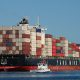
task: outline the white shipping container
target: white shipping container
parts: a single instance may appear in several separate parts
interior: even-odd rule
[[[22,46],[19,46],[19,50],[22,50]]]
[[[65,54],[66,57],[68,57],[68,51],[66,51]]]
[[[38,36],[42,36],[40,35],[42,34],[37,32],[36,35]]]
[[[75,56],[76,58],[76,54],[72,54],[74,58]]]
[[[27,30],[28,28],[28,24],[24,24],[26,25],[22,26],[22,30]]]
[[[34,43],[30,43],[31,46],[36,46],[36,45],[35,41]]]
[[[36,44],[35,40],[34,42],[31,42],[31,45]]]
[[[36,35],[36,32],[32,32],[30,31],[31,36],[32,35]]]
[[[9,38],[13,38],[13,35],[9,34]]]
[[[36,51],[31,51],[30,54],[32,55],[36,55]]]
[[[22,27],[20,26],[15,26],[14,25],[13,30],[22,30]]]
[[[52,53],[47,53],[47,56],[52,56]]]
[[[36,51],[36,49],[31,49],[31,51]]]
[[[41,40],[37,40],[36,43],[37,44],[41,44]]]
[[[13,45],[12,50],[16,50],[16,46],[14,46]]]
[[[22,43],[20,41],[19,46],[22,46]]]
[[[76,52],[76,57],[79,57],[79,52]]]
[[[31,40],[35,40],[36,42],[36,37],[30,37]]]
[[[13,51],[11,49],[8,54],[13,54]]]
[[[36,44],[36,47],[41,47],[41,44]]]
[[[20,43],[16,42],[16,46],[19,46],[19,44]]]
[[[30,30],[23,30],[19,32],[21,33],[19,34],[30,34]]]
[[[3,30],[13,30],[12,27],[13,26],[6,27],[8,26],[4,27],[3,26]]]
[[[13,33],[13,39],[15,39],[15,35]]]
[[[16,42],[16,39],[12,39],[12,42]]]
[[[23,37],[22,42],[30,42],[30,38],[24,38]]]
[[[4,50],[2,51],[6,50],[6,47],[0,47],[0,50]]]
[[[22,36],[23,35],[19,34],[19,38],[22,38]]]
[[[13,30],[13,34],[15,34],[15,30]]]
[[[17,50],[16,49],[15,54],[19,54],[19,50]]]
[[[17,38],[13,40],[17,43],[19,43],[19,39],[18,40]]]
[[[52,38],[45,38],[45,41],[48,42],[52,42]]]
[[[46,33],[42,32],[41,37],[41,44],[45,45],[45,34]]]
[[[7,31],[3,30],[3,34],[6,34],[6,32]]]
[[[31,48],[36,48],[36,44],[34,47],[32,44]]]

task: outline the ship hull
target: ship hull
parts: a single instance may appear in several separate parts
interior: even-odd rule
[[[52,71],[56,71],[71,70],[80,70],[80,60],[77,58],[52,58],[54,57],[43,58],[29,57],[24,56],[26,55],[22,55],[18,54],[20,55],[0,55],[0,71],[25,71],[36,70],[37,68],[37,64],[41,61],[46,61],[48,65],[48,68]]]
[[[0,71],[28,71],[37,69],[37,66],[7,66],[3,67],[5,66],[0,66]],[[80,70],[80,66],[48,66],[48,68],[52,71],[66,71],[71,70],[69,71],[74,70]]]

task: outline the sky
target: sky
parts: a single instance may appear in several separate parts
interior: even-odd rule
[[[27,17],[29,21],[29,25],[33,25],[37,24],[37,17],[39,16],[40,25],[42,25],[42,26],[47,28],[47,29],[46,33],[54,35],[52,36],[54,37],[58,37],[63,36],[71,42],[73,42],[80,43],[80,0],[0,0],[0,26],[5,25],[5,26],[9,26],[16,25],[23,17]]]

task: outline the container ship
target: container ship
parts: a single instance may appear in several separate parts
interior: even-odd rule
[[[72,70],[80,70],[80,44],[75,44],[77,43],[69,42],[65,37],[61,37],[63,36],[57,38],[50,34],[47,34],[45,33],[47,29],[43,27],[38,24],[39,25],[30,26],[28,22],[28,19],[24,18],[15,26],[0,26],[0,71],[28,71],[37,69],[37,64],[41,61],[46,61],[48,64],[48,68],[53,71]]]

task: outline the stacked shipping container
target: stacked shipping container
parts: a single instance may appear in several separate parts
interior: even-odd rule
[[[61,57],[80,57],[80,48],[77,44],[73,43],[69,43],[69,41],[64,38],[66,37],[62,37],[56,38],[54,37],[50,34],[45,34],[44,30],[40,27],[33,26],[29,26],[29,25],[26,19],[23,19],[19,24],[18,26],[2,27],[0,27],[0,54],[24,54],[28,56],[46,56]]]
[[[46,49],[45,47],[46,52],[46,56],[52,56],[52,37],[53,39],[52,35],[48,34],[46,34],[45,37],[45,41]]]

